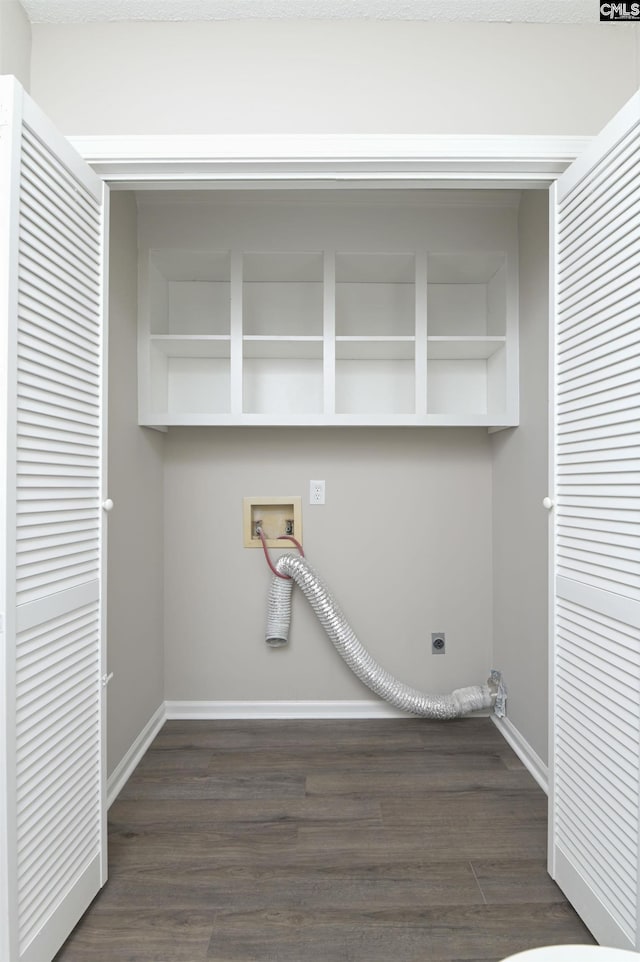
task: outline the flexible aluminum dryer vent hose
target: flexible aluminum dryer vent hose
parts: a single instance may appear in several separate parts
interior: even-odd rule
[[[280,557],[274,566],[280,576],[274,576],[269,590],[266,641],[272,648],[287,644],[291,612],[291,594],[294,581],[300,587],[337,651],[357,677],[375,693],[398,709],[433,719],[453,719],[477,710],[491,708],[496,700],[497,684],[468,687],[456,690],[451,695],[431,695],[423,693],[401,682],[379,665],[359,641],[333,597],[304,557],[288,554]]]

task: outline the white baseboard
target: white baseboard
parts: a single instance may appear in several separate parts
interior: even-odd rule
[[[277,701],[165,701],[166,719],[295,719],[314,718],[319,719],[408,717],[406,714],[379,700],[304,701]]]
[[[166,719],[165,703],[162,703],[137,737],[125,755],[107,780],[107,808],[110,808],[127,781],[163,725]]]
[[[494,715],[492,717],[494,723],[508,743],[544,792],[548,795],[549,788],[548,767],[537,754],[509,719],[505,717],[501,719]]]

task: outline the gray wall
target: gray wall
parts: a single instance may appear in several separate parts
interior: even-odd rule
[[[264,647],[265,598],[270,575],[260,553],[243,547],[240,526],[243,495],[300,496],[303,503],[304,544],[313,564],[330,584],[366,646],[383,665],[408,682],[428,690],[444,691],[485,680],[492,660],[490,447],[486,430],[202,430],[170,429],[166,442],[165,555],[166,693],[170,700],[247,700],[372,698],[339,661],[305,603],[296,597],[296,621],[290,650],[274,652]],[[168,203],[139,198],[139,250],[143,259],[148,249],[206,249],[209,244],[221,249],[323,249],[366,250],[373,236],[380,250],[456,249],[465,245],[511,250],[517,243],[516,210],[503,195],[485,193],[479,205],[457,193],[452,209],[442,207],[442,190],[429,198],[399,193],[378,203],[341,191],[310,202],[301,191],[275,202],[259,193],[229,203],[227,192],[214,199],[179,191]],[[310,478],[323,478],[327,484],[327,505],[313,508],[307,504]],[[430,633],[439,629],[447,633],[447,656],[435,657],[430,654]]]
[[[0,74],[13,74],[28,92],[30,85],[31,41],[31,26],[23,9],[18,0],[0,0]]]
[[[116,506],[108,519],[108,670],[115,673],[108,690],[108,773],[112,772],[144,726],[164,700],[163,661],[163,436],[157,432],[137,427],[137,212],[134,194],[113,192],[111,206],[109,318],[109,408],[108,491]]]
[[[303,539],[310,560],[334,593],[361,640],[385,667],[418,688],[444,690],[485,680],[491,657],[491,467],[488,435],[481,429],[170,429],[166,440],[165,531],[166,694],[168,699],[366,699],[375,697],[342,664],[301,595],[296,593],[290,647],[273,652],[264,645],[265,604],[270,575],[260,550],[244,549],[242,542],[242,496],[247,495],[303,495]],[[325,506],[305,505],[310,478],[325,479],[327,494]],[[430,631],[447,632],[448,655],[430,655]]]
[[[637,59],[638,27],[625,24],[559,25],[306,20],[289,22],[115,23],[64,25],[36,24],[33,29],[33,93],[65,133],[208,133],[231,132],[459,133],[594,134],[640,84]]]
[[[548,561],[548,514],[541,504],[548,491],[548,198],[545,191],[523,193],[519,223],[520,273],[520,427],[492,435],[493,471],[494,661],[503,672],[509,688],[508,717],[543,761],[547,762],[548,709],[547,705],[548,623],[547,619]]]

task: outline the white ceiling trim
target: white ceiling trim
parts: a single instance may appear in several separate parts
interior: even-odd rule
[[[364,19],[463,22],[585,23],[598,21],[598,0],[19,0],[32,23],[80,23],[104,21],[204,21],[258,19],[262,20],[283,19]]]
[[[138,189],[214,187],[227,189],[275,187],[286,188],[383,186],[388,187],[484,186],[525,188],[546,186],[558,177],[590,143],[591,138],[571,137],[505,136],[319,135],[294,135],[112,136],[69,137],[73,146],[101,178],[120,189]]]

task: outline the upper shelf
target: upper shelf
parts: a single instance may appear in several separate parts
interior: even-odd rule
[[[440,360],[487,359],[506,347],[506,336],[428,336],[427,341],[427,351],[429,359]]]

